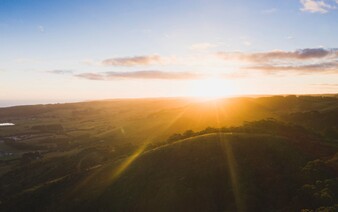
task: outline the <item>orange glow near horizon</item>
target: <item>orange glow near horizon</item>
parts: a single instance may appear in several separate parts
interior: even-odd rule
[[[209,78],[198,80],[197,80],[191,83],[191,96],[204,99],[216,99],[218,98],[232,96],[238,94],[238,91],[236,87],[233,82],[229,82],[228,80],[219,79],[221,78],[211,77],[213,78]]]

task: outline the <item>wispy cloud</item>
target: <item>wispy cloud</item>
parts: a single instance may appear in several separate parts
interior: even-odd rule
[[[331,73],[337,73],[338,75],[338,62],[329,62],[325,63],[326,62],[322,63],[315,64],[297,65],[276,65],[266,64],[254,66],[248,66],[245,68],[250,69],[254,69],[259,70],[270,73],[274,73],[284,71],[292,71],[295,73],[301,74],[318,73],[324,73],[322,72]]]
[[[146,56],[142,56],[128,57],[112,58],[108,59],[102,61],[102,64],[106,66],[136,66],[160,64],[164,62],[165,60],[165,59],[158,55],[150,55]]]
[[[277,9],[275,8],[271,8],[267,9],[260,11],[264,14],[272,14],[277,12]]]
[[[223,66],[228,73],[229,67],[236,72],[223,75],[228,78],[236,78],[248,76],[249,69],[269,74],[274,73],[287,72],[300,74],[317,73],[338,73],[338,48],[308,48],[291,51],[277,50],[262,52],[220,52],[211,54],[184,56],[179,58],[155,55],[146,56],[126,57],[114,58],[103,61],[106,66],[150,66],[155,64],[168,65],[180,65],[189,66],[194,69],[197,66],[206,66],[209,68],[213,66],[218,67]],[[194,72],[158,71],[160,70],[151,70],[133,71],[122,71],[100,72],[92,72],[74,75],[77,77],[95,80],[135,79],[194,79],[202,76]],[[91,64],[94,62],[90,61],[87,63]],[[205,46],[210,45],[206,42]]]
[[[105,73],[101,74],[103,73],[81,73],[83,74],[79,74],[73,75],[80,78],[82,78],[92,80],[105,80],[106,76],[106,74]]]
[[[301,49],[294,51],[286,51],[278,50],[267,52],[250,53],[232,52],[218,52],[217,55],[222,58],[226,60],[233,59],[246,60],[252,62],[265,62],[273,60],[305,60],[316,59],[329,58],[338,59],[338,49],[311,48],[307,48],[309,49]]]
[[[47,73],[56,74],[73,74],[73,71],[71,70],[61,70],[57,69],[59,70],[54,70],[46,71]]]
[[[330,10],[337,9],[335,8],[337,7],[332,4],[328,3],[328,1],[320,0],[300,0],[301,5],[302,3],[302,7],[300,10],[305,12],[316,13],[326,13],[330,11]],[[338,1],[335,2],[338,3]]]
[[[179,57],[174,55],[170,56],[150,55],[146,56],[124,57],[114,58],[108,59],[101,61],[88,60],[83,60],[82,63],[89,66],[104,66],[108,67],[112,66],[117,67],[125,67],[142,66],[146,66],[148,67],[157,65],[164,66],[164,65],[169,66],[191,66],[202,65],[207,63],[210,64],[210,59],[215,59],[213,54],[198,55],[184,55]],[[220,42],[216,44],[203,43],[197,44],[193,47],[195,50],[198,49],[200,50],[214,47],[223,45],[225,44]],[[150,67],[146,69],[151,69]]]
[[[241,43],[246,46],[251,46],[252,44],[251,40],[249,40],[251,39],[245,36],[241,36],[243,37],[240,37]]]
[[[91,59],[85,59],[80,62],[83,64],[89,66],[102,66],[102,62],[100,61],[95,60]]]
[[[311,84],[311,85],[323,87],[330,87],[334,88],[338,87],[338,84],[324,83],[320,83],[322,84]]]
[[[226,79],[235,79],[246,78],[250,76],[250,73],[243,71],[239,71],[241,72],[237,72],[227,73],[219,74],[218,78],[219,77]]]
[[[41,25],[38,25],[37,27],[38,31],[42,33],[45,32],[45,28]]]
[[[175,72],[163,71],[149,70],[148,71],[144,71],[122,72],[114,72],[92,73],[94,72],[88,73],[77,74],[74,76],[81,78],[92,80],[107,80],[128,79],[150,79],[171,80],[185,80],[198,79],[203,77],[204,75],[202,74],[190,72]]]
[[[242,69],[247,69],[258,70],[270,73],[282,72],[291,71],[299,73],[313,73],[317,72],[338,73],[338,49],[312,48],[314,49],[302,49],[294,51],[283,51],[279,50],[267,52],[244,53],[240,52],[218,52],[217,56],[222,59],[228,61],[234,60],[238,60],[245,63]]]

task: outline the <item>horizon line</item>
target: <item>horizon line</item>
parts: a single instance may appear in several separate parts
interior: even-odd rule
[[[160,99],[177,99],[208,100],[226,99],[231,98],[241,98],[245,97],[250,98],[269,97],[276,96],[293,96],[291,95],[300,96],[325,96],[327,95],[334,96],[338,95],[338,92],[332,93],[289,93],[267,94],[248,94],[230,95],[226,95],[217,97],[213,97],[193,96],[156,96],[150,97],[152,96],[146,97],[123,97],[109,98],[81,100],[75,100],[77,99],[69,100],[59,100],[61,101],[55,100],[0,100],[0,109],[13,107],[26,106],[48,105],[65,104],[83,103],[90,102],[106,101],[123,100],[140,100],[145,99],[143,100]],[[13,102],[13,104],[10,103]]]

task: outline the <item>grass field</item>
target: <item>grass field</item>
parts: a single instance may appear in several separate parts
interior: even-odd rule
[[[182,99],[117,100],[68,104],[30,106],[6,108],[0,109],[0,122],[14,122],[15,126],[0,129],[0,151],[21,153],[11,160],[2,156],[0,162],[1,168],[0,187],[2,191],[0,209],[11,211],[67,211],[71,210],[92,211],[230,211],[297,211],[305,209],[334,211],[337,203],[338,151],[338,125],[336,117],[338,99],[334,97],[289,97],[238,98],[200,102]]]

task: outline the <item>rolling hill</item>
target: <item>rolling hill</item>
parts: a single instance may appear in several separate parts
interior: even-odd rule
[[[338,195],[338,124],[336,119],[338,100],[332,97],[303,97],[289,96],[283,97],[239,98],[202,102],[174,99],[124,100],[53,105],[25,106],[0,109],[1,122],[12,122],[17,125],[0,129],[1,148],[5,151],[11,151],[12,155],[2,157],[0,161],[0,211],[299,211],[303,209],[329,211],[337,211]]]
[[[63,211],[68,210],[95,211],[263,211],[290,211],[323,206],[334,207],[336,200],[338,182],[333,168],[338,164],[329,165],[328,161],[334,158],[334,153],[338,149],[333,149],[322,165],[323,172],[318,176],[308,173],[319,167],[309,167],[317,158],[293,138],[270,134],[238,133],[211,133],[188,138],[145,151],[134,158],[133,155],[118,161],[109,161],[95,170],[63,178],[27,192],[13,202],[16,209],[30,209],[36,211]],[[308,186],[319,181],[327,182],[324,186],[326,193],[332,195],[324,199],[304,200],[302,192]],[[131,157],[135,159],[116,175]],[[323,144],[317,143],[318,150],[322,148]],[[14,207],[9,201],[9,208]],[[53,201],[49,198],[53,194]],[[20,206],[15,205],[20,201]]]

